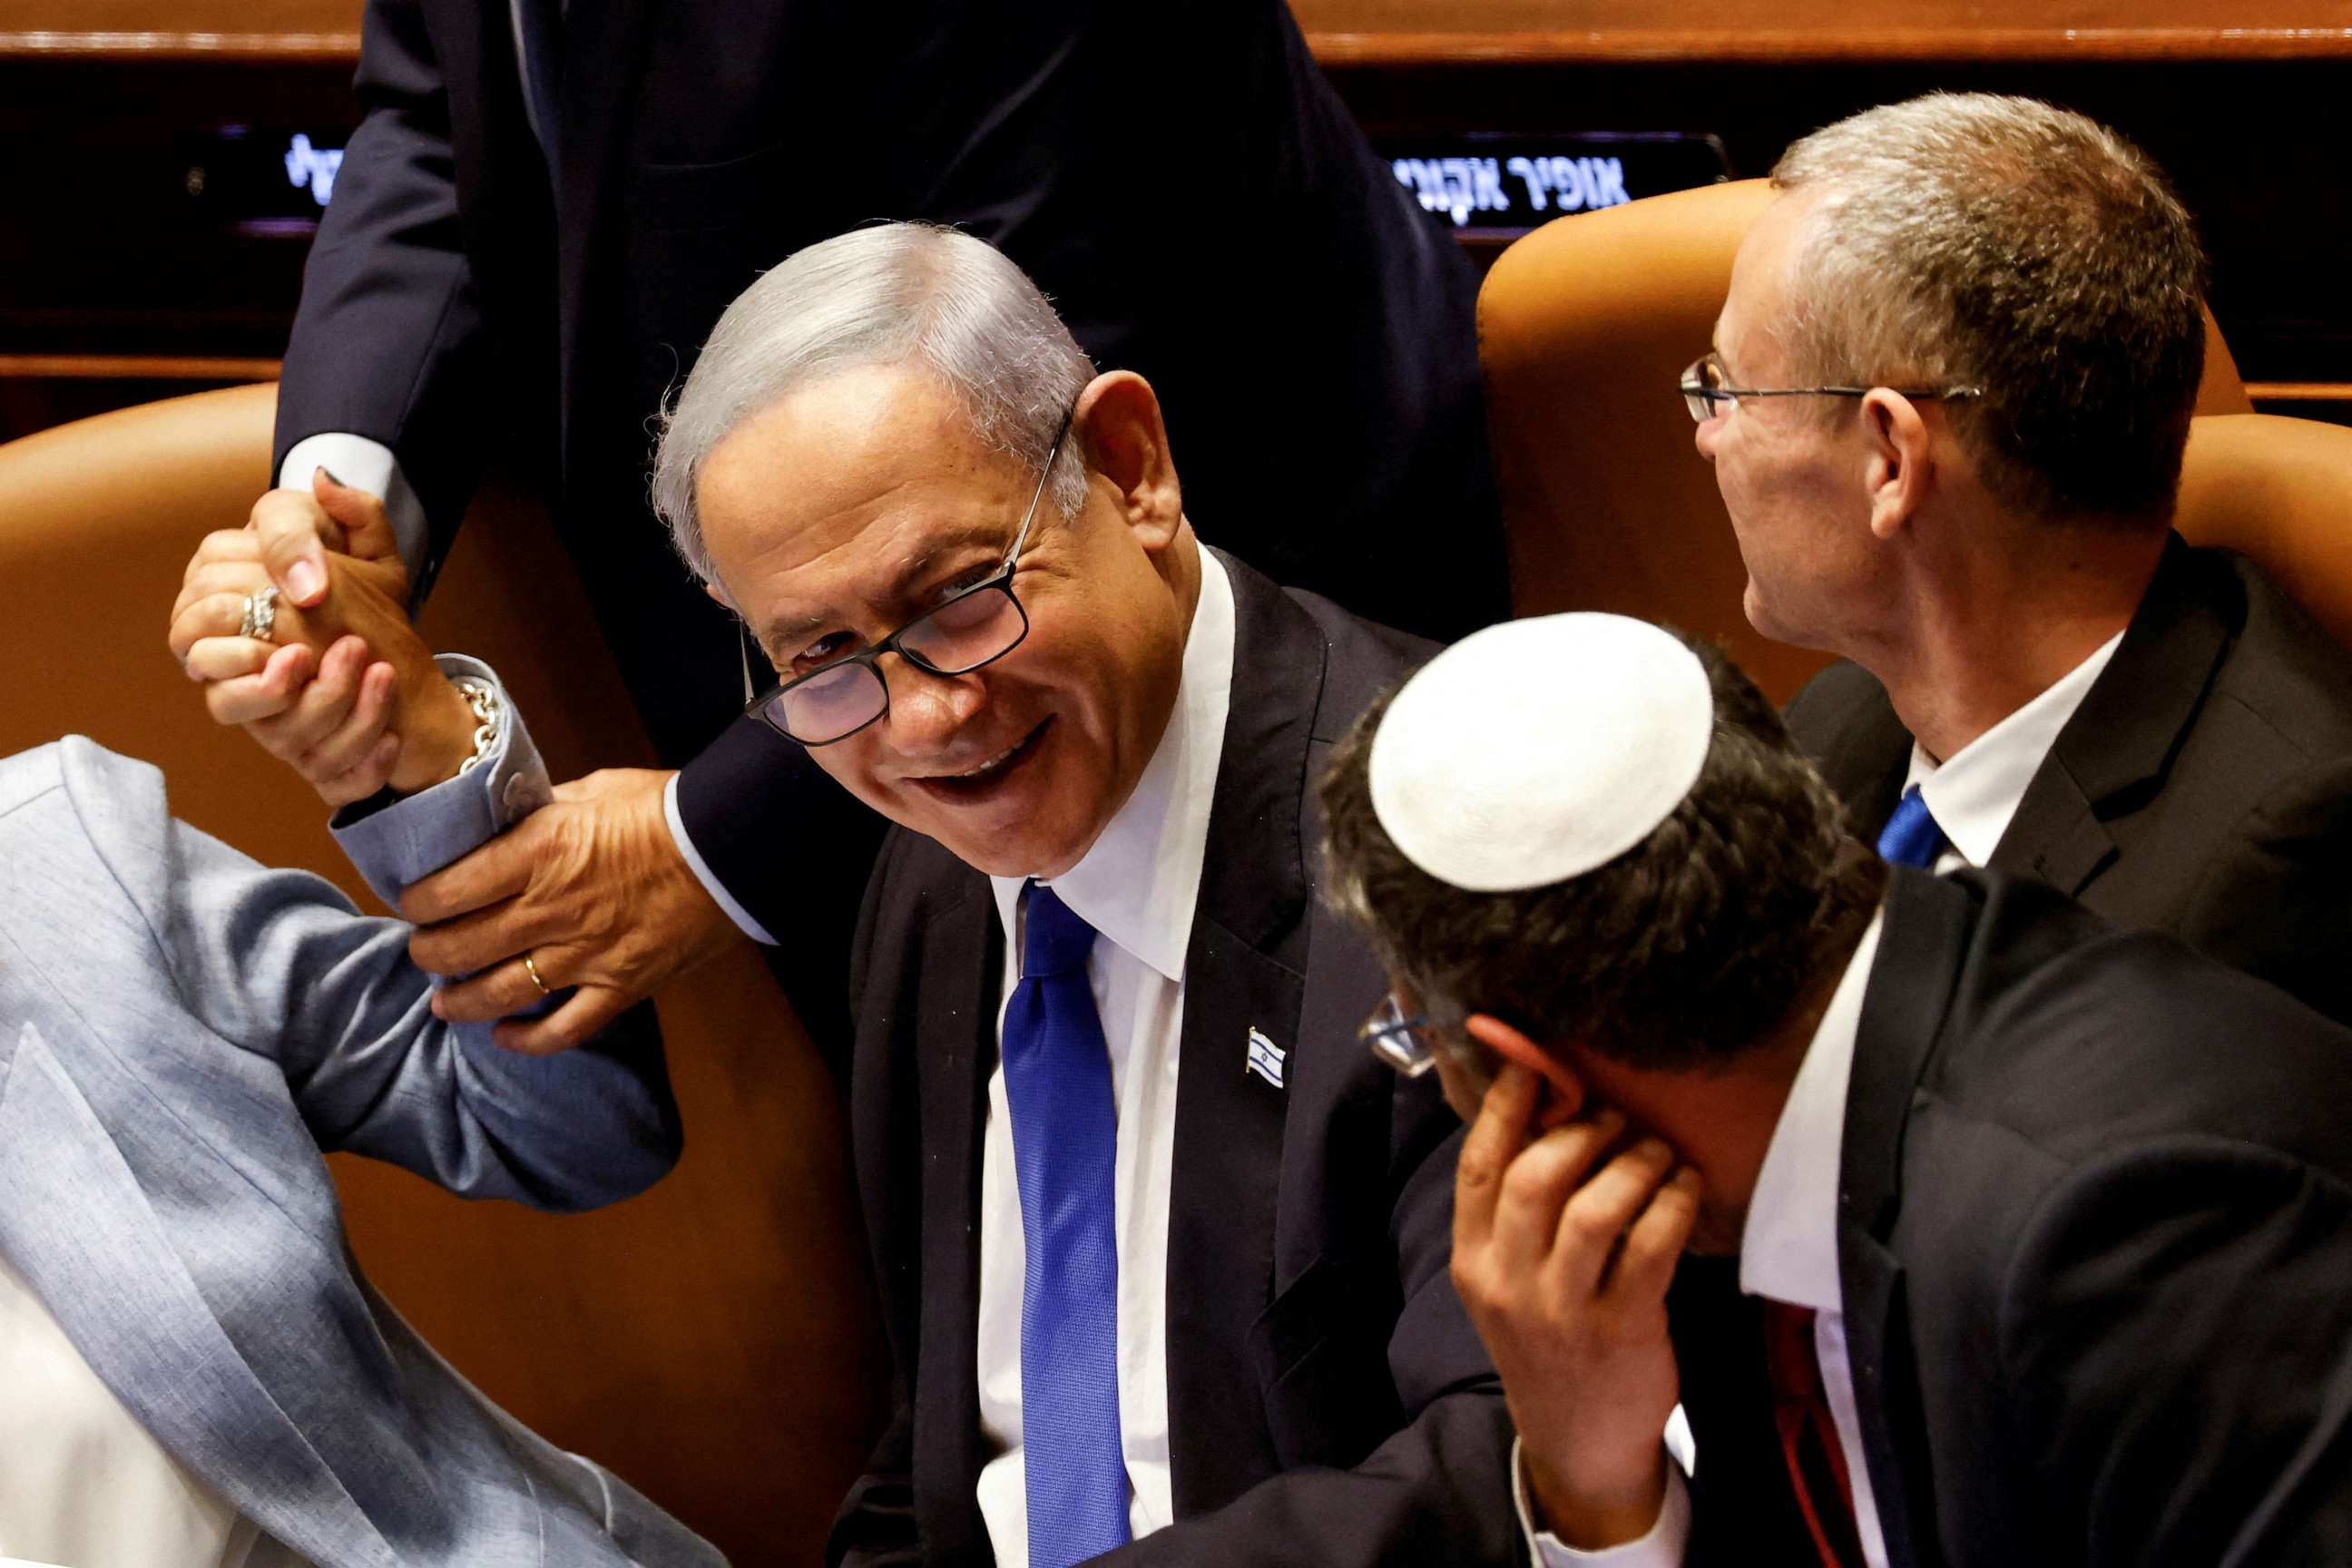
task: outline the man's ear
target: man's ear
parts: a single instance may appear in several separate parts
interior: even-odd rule
[[[1474,1014],[1465,1026],[1473,1038],[1508,1059],[1534,1069],[1549,1091],[1538,1113],[1538,1122],[1547,1128],[1561,1124],[1580,1113],[1586,1098],[1581,1079],[1566,1064],[1514,1026],[1490,1015]]]
[[[1864,482],[1871,509],[1870,530],[1881,542],[1891,540],[1922,508],[1935,479],[1935,459],[1927,424],[1917,405],[1903,395],[1884,387],[1873,389],[1862,401],[1861,413],[1866,441]]]
[[[1176,537],[1182,521],[1181,496],[1159,402],[1148,381],[1129,371],[1112,371],[1097,376],[1080,395],[1072,419],[1071,439],[1081,442],[1088,469],[1107,479],[1117,492],[1122,514],[1148,551],[1156,553]]]

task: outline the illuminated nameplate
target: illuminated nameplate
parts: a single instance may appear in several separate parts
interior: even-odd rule
[[[1721,143],[1710,134],[1596,132],[1539,136],[1478,132],[1444,140],[1384,140],[1380,146],[1398,181],[1452,231],[1478,237],[1512,237],[1560,216],[1620,205],[1649,195],[1719,183],[1731,173]]]
[[[262,234],[308,234],[314,230],[331,196],[342,157],[342,132],[231,126],[180,138],[179,148],[184,161],[184,186],[200,225]]]

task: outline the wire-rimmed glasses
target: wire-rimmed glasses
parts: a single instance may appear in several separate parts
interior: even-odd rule
[[[969,673],[1008,655],[1028,635],[1029,620],[1012,586],[1018,562],[1070,424],[1065,416],[1018,531],[998,569],[984,580],[964,589],[874,644],[783,683],[751,701],[746,710],[790,740],[812,748],[842,741],[887,715],[889,689],[877,661],[891,652],[920,669],[945,678]]]
[[[1393,991],[1386,994],[1358,1031],[1358,1035],[1378,1058],[1404,1077],[1419,1078],[1435,1067],[1440,1054],[1455,1047],[1447,1032],[1460,1029],[1461,1022],[1410,1013]]]
[[[1733,387],[1718,355],[1711,352],[1683,371],[1678,384],[1692,418],[1700,424],[1717,415],[1721,405],[1735,405],[1744,397],[1820,396],[1864,397],[1874,388],[1862,385],[1832,385],[1788,388]],[[1900,395],[1919,400],[1960,399],[1981,396],[1984,389],[1973,384],[1942,388],[1888,387]]]

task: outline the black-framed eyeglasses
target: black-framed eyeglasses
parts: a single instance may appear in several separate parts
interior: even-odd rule
[[[787,738],[812,748],[842,741],[887,715],[889,689],[877,661],[890,652],[930,674],[947,677],[964,675],[1006,656],[1026,637],[1030,623],[1012,586],[1020,556],[1070,425],[1066,414],[1019,529],[997,570],[986,579],[962,590],[874,644],[778,686],[750,702],[746,710]]]
[[[1740,399],[1752,397],[1819,396],[1863,397],[1874,388],[1857,385],[1832,385],[1790,388],[1754,388],[1731,386],[1719,357],[1711,352],[1683,371],[1678,385],[1694,421],[1703,423],[1717,415],[1721,405],[1737,405]],[[1981,396],[1984,389],[1973,384],[1941,388],[1887,388],[1904,396],[1922,400],[1951,400]]]
[[[1452,1036],[1461,1028],[1464,1020],[1441,1018],[1410,1013],[1393,991],[1384,996],[1357,1033],[1378,1058],[1406,1078],[1419,1078],[1435,1067],[1440,1055],[1457,1048]]]

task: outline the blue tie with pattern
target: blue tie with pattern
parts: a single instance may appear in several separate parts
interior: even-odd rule
[[[1932,869],[1948,841],[1930,813],[1918,785],[1910,786],[1883,828],[1876,846],[1879,856],[1888,863]]]
[[[1097,934],[1046,887],[1029,883],[1020,979],[1004,1015],[1002,1057],[1013,1131],[1025,1258],[1021,1342],[1023,1446],[1030,1568],[1065,1568],[1126,1543],[1130,1534],[1117,1378],[1117,1258],[1114,1225],[1116,1120],[1107,1047],[1085,966]]]

